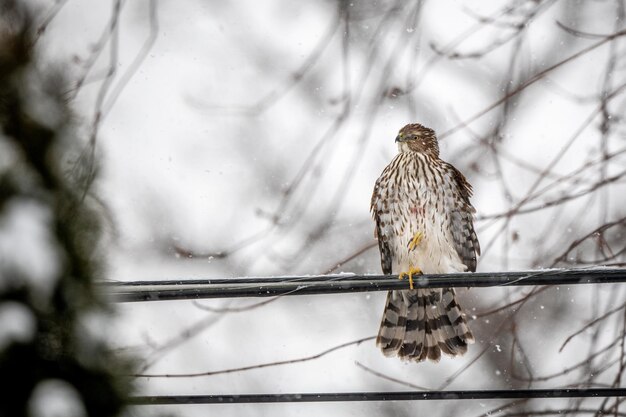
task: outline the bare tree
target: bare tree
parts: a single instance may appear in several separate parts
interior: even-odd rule
[[[624,1],[570,2],[556,0],[511,1],[497,4],[471,3],[442,10],[440,2],[387,0],[292,6],[262,15],[280,24],[267,29],[244,5],[208,3],[194,18],[152,1],[130,10],[124,1],[111,1],[112,10],[88,55],[77,59],[77,74],[70,97],[94,103],[84,160],[91,167],[100,142],[111,139],[111,129],[104,135],[102,125],[122,99],[131,80],[153,48],[159,49],[160,16],[201,22],[224,36],[219,47],[209,38],[202,74],[185,92],[185,110],[202,117],[211,132],[195,142],[178,138],[173,152],[189,154],[200,145],[210,179],[194,179],[187,193],[207,194],[220,202],[206,206],[207,225],[194,227],[192,210],[170,202],[173,189],[154,169],[154,189],[145,197],[155,203],[143,212],[150,238],[139,244],[145,256],[196,273],[236,276],[339,272],[378,272],[378,257],[367,206],[374,180],[393,153],[393,135],[406,122],[417,121],[437,129],[444,156],[468,176],[476,191],[477,228],[483,251],[479,270],[502,270],[553,267],[581,268],[624,266],[626,247],[624,105]],[[465,295],[464,305],[475,305],[472,325],[480,340],[461,365],[453,368],[433,387],[472,386],[474,374],[491,387],[620,386],[623,371],[626,316],[622,286],[583,288],[554,287],[476,290]],[[331,301],[315,306],[279,298],[271,302],[192,306],[197,321],[168,329],[173,333],[157,342],[146,336],[147,361],[142,375],[185,378],[240,374],[259,382],[264,378],[250,371],[316,360],[329,353],[363,346],[369,335],[326,345],[299,356],[186,372],[149,370],[171,352],[208,334],[234,345],[236,336],[217,332],[244,315],[264,317],[286,311],[323,313]],[[371,379],[371,386],[424,386],[408,370],[384,369],[370,356],[359,357],[354,372]],[[120,27],[126,13],[139,16],[133,23],[147,28],[126,66],[121,64]],[[546,415],[556,413],[554,403],[527,401],[506,403],[491,410],[489,416]],[[565,414],[621,414],[620,401],[574,400],[559,404]],[[41,20],[41,37],[54,36],[49,29],[66,3],[58,2]],[[301,23],[312,28],[304,49],[290,44]],[[216,174],[225,159],[238,168],[222,177]],[[128,214],[113,210],[114,222]],[[89,174],[82,186],[86,193],[91,183]],[[376,324],[377,309],[366,318]],[[96,84],[95,92],[85,91],[87,84]],[[129,237],[119,231],[118,244]]]

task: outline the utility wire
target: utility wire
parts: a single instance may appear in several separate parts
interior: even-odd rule
[[[553,398],[580,398],[593,397],[598,398],[626,396],[626,388],[594,388],[582,389],[566,388],[564,389],[531,389],[509,390],[482,390],[432,391],[361,392],[333,393],[307,393],[271,394],[212,395],[135,396],[130,399],[132,405],[170,405],[193,404],[231,404],[254,403],[284,403],[307,402],[342,402],[365,401],[408,401],[431,400],[475,400],[506,399]]]
[[[152,281],[141,281],[114,283],[102,283],[100,288],[111,296],[114,302],[130,302],[245,297],[268,297],[282,295],[303,295],[398,290],[409,289],[408,279],[400,280],[394,275],[343,275],[258,278],[207,279]],[[554,269],[534,271],[465,273],[422,275],[414,277],[414,288],[471,287],[484,287],[534,285],[564,285],[614,283],[626,282],[626,269],[610,268],[597,268],[595,269]]]

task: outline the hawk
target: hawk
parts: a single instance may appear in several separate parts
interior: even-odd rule
[[[434,131],[419,124],[409,124],[402,128],[396,138],[399,152],[384,170],[376,182],[371,201],[371,211],[376,224],[375,233],[379,246],[383,274],[398,274],[400,279],[407,276],[410,283],[410,290],[389,291],[376,343],[386,356],[398,356],[403,359],[419,362],[428,359],[438,362],[442,353],[452,356],[463,355],[474,339],[461,308],[457,302],[453,288],[413,289],[413,276],[422,273],[433,274],[475,271],[480,248],[473,224],[474,209],[470,202],[472,188],[466,179],[455,167],[439,158],[438,142]]]

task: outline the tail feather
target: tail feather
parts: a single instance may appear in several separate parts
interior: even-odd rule
[[[377,345],[382,349],[384,356],[394,356],[396,352],[400,349],[405,338],[407,317],[407,305],[402,300],[397,298],[397,295],[390,291],[387,297],[385,313],[381,322],[379,334],[377,338]]]
[[[404,359],[418,361],[423,361],[427,359],[438,362],[442,352],[451,356],[463,355],[467,350],[467,345],[473,343],[474,339],[461,308],[456,301],[454,289],[446,288],[444,289],[428,289],[397,291],[389,292],[386,305],[377,339],[377,344],[386,356],[398,356]]]

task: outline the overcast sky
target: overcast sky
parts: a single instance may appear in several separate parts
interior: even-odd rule
[[[69,80],[80,80],[91,57],[100,50],[75,101],[76,117],[86,135],[90,132],[100,93],[104,97],[97,144],[103,167],[94,191],[105,207],[109,219],[106,247],[109,279],[120,280],[227,277],[324,273],[363,248],[363,254],[339,266],[334,272],[380,273],[368,204],[375,179],[397,151],[393,140],[401,126],[417,121],[441,133],[441,157],[459,168],[474,186],[478,233],[484,252],[477,268],[482,271],[549,267],[570,243],[601,225],[624,216],[624,180],[618,181],[592,195],[543,211],[541,205],[589,188],[597,181],[625,170],[622,153],[603,169],[593,168],[569,178],[571,172],[625,147],[623,125],[618,122],[602,137],[598,98],[623,82],[623,62],[608,72],[611,58],[623,51],[623,41],[608,42],[549,72],[501,106],[473,118],[538,73],[599,42],[600,38],[576,36],[562,27],[593,34],[609,34],[623,28],[615,2],[552,1],[507,3],[491,1],[355,2],[340,8],[335,2],[245,1],[227,2],[200,0],[122,2],[119,13],[113,13],[115,1],[66,1],[40,40],[40,51],[52,65],[66,65]],[[304,356],[377,333],[385,294],[291,297],[247,312],[227,314],[206,313],[190,302],[122,305],[119,346],[134,346],[142,356],[201,319],[210,323],[204,332],[160,356],[148,372],[200,372]],[[406,389],[362,370],[355,362],[433,389],[488,347],[487,358],[455,380],[451,388],[507,387],[509,375],[499,364],[507,363],[511,346],[500,346],[492,333],[494,324],[474,322],[479,339],[464,358],[417,365],[384,358],[371,341],[344,349],[312,362],[208,378],[141,381],[149,393],[315,392]],[[552,328],[553,337],[534,344],[544,320],[557,320],[575,299],[583,305],[574,309],[582,321],[589,309],[588,295],[566,289],[533,303],[523,325],[527,354],[540,375],[562,368],[574,351],[556,352],[573,327]],[[220,405],[218,412],[224,415],[415,414],[416,404],[334,404],[263,406],[241,409]],[[515,298],[520,290],[463,290],[463,305],[475,312]],[[493,221],[487,217],[505,212],[530,195],[527,215]],[[435,415],[450,415],[457,404],[432,404],[419,406]],[[463,415],[478,415],[495,404],[463,403]],[[623,115],[624,100],[619,95],[608,103],[607,115]],[[175,410],[179,415],[205,415],[212,408],[190,407]],[[208,302],[211,306],[251,304],[254,300]],[[106,73],[115,69],[108,89]],[[55,2],[40,0],[45,9]]]

